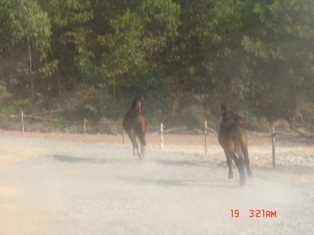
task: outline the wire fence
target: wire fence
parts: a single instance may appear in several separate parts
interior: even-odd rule
[[[254,132],[247,130],[249,142],[249,147],[250,157],[256,159],[263,159],[265,163],[275,168],[277,165],[310,166],[314,166],[314,137],[313,133],[309,133],[305,134],[299,131],[289,132],[283,132],[277,131],[272,127],[269,132]],[[48,124],[63,124],[63,130],[58,129],[54,129],[54,132],[67,132],[81,134],[85,136],[89,134],[108,134],[121,135],[121,143],[127,143],[129,142],[123,131],[121,123],[112,121],[101,122],[84,119],[80,121],[61,120],[53,118],[54,114],[65,111],[65,109],[54,110],[30,114],[26,114],[22,111],[20,115],[6,115],[0,114],[0,119],[5,120],[10,119],[15,121],[15,130],[23,132],[21,133],[36,131],[49,132],[49,129],[45,129]],[[208,126],[205,120],[203,130],[199,129],[189,130],[185,127],[166,128],[161,122],[160,126],[151,126],[147,129],[152,135],[147,142],[156,146],[160,151],[169,150],[172,145],[193,146],[195,147],[190,147],[191,151],[207,154],[211,154],[213,149],[222,152],[218,142],[218,135],[217,130]],[[32,126],[39,123],[43,123],[39,129],[34,129]],[[189,136],[183,140],[179,135]]]

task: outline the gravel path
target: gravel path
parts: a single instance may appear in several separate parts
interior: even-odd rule
[[[214,156],[195,153],[184,153],[179,151],[163,152],[148,149],[145,159],[141,161],[131,155],[132,150],[130,145],[123,145],[92,143],[80,143],[36,138],[0,135],[0,149],[2,153],[0,159],[0,235],[22,235],[26,234],[37,235],[87,235],[122,234],[133,235],[167,234],[171,235],[184,234],[227,234],[314,234],[314,194],[313,167],[302,171],[278,170],[274,172],[253,164],[252,169],[254,176],[245,186],[240,187],[238,173],[234,170],[234,179],[227,180],[227,166]],[[232,210],[239,213],[239,218],[232,217]],[[298,177],[306,178],[306,181],[292,181]],[[262,210],[258,219],[256,210]]]

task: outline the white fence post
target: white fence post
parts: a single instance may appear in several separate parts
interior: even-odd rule
[[[164,127],[162,123],[161,122],[160,129],[160,145],[162,151],[163,149],[163,129]]]
[[[22,127],[22,133],[24,134],[25,129],[24,126],[24,115],[23,111],[21,111],[21,115]]]
[[[272,165],[274,169],[276,166],[275,151],[275,142],[276,144],[275,137],[276,139],[275,127],[272,127],[272,131],[271,135],[272,139]]]
[[[88,120],[84,119],[84,136],[86,136],[86,125],[87,121]]]
[[[124,138],[125,134],[124,128],[122,128],[122,135],[123,145],[125,142],[125,136]]]
[[[204,134],[205,148],[205,154],[207,154],[207,120],[205,120],[204,129]]]

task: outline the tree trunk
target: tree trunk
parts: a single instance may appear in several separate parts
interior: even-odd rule
[[[60,77],[59,71],[58,66],[56,71],[57,79],[58,90],[59,96],[61,94],[61,90]],[[53,52],[51,46],[49,46],[50,51],[53,59],[53,62],[55,62],[55,60]]]
[[[27,37],[28,43],[29,59],[29,73],[31,84],[31,88],[32,98],[34,101],[35,96],[34,98],[34,87],[33,83],[32,68],[32,58],[31,49],[29,37]]]
[[[114,94],[114,107],[116,103],[116,80],[114,76],[114,92],[113,90]]]

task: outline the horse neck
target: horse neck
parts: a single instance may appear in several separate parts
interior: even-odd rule
[[[231,111],[227,111],[222,114],[222,119],[225,120],[233,119],[234,117],[234,113]]]
[[[245,125],[244,124],[244,123],[243,119],[232,111],[227,111],[223,113],[222,116],[222,121],[226,121],[225,122],[232,120],[235,121],[239,124]]]

